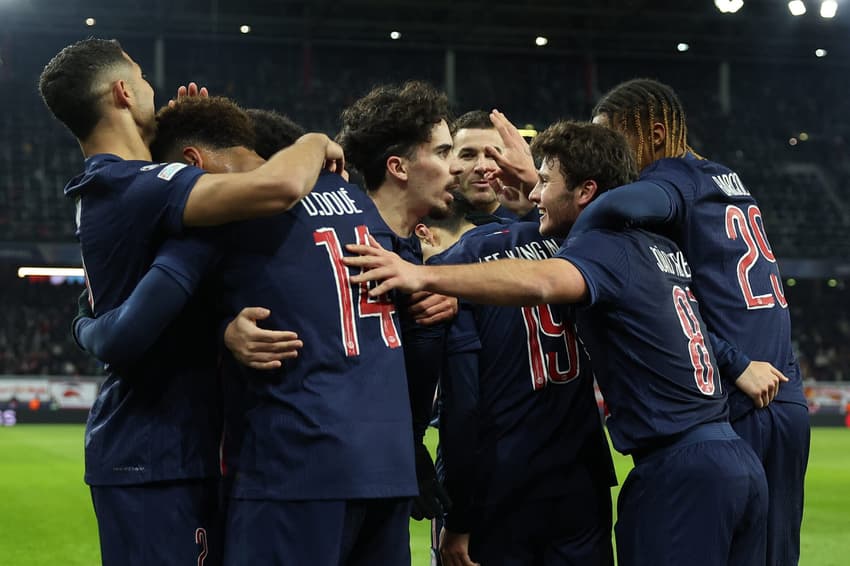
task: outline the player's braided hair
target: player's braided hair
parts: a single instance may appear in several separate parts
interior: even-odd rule
[[[247,113],[229,99],[222,97],[191,97],[182,99],[172,107],[164,107],[156,114],[157,126],[157,133],[151,145],[151,154],[155,161],[179,160],[184,147],[195,145],[213,149],[222,149],[240,146],[253,150],[255,141],[253,123]]]
[[[671,87],[656,80],[640,78],[628,81],[616,86],[602,97],[593,110],[593,117],[606,114],[611,126],[624,134],[637,145],[633,148],[640,170],[655,161],[652,140],[652,132],[653,124],[660,123],[664,125],[666,133],[664,157],[680,157],[693,150],[688,146],[686,116],[682,105],[678,97]]]
[[[598,188],[598,194],[608,190],[634,181],[637,176],[634,156],[624,136],[618,132],[595,124],[570,121],[560,121],[550,126],[533,139],[531,149],[536,158],[544,160],[558,159],[561,173],[564,177],[568,187],[573,187],[587,180],[594,180]]]
[[[418,145],[429,142],[433,127],[442,120],[449,120],[448,102],[446,95],[427,83],[419,81],[410,81],[400,85],[383,85],[375,88],[342,112],[342,129],[337,138],[345,153],[347,162],[362,174],[367,190],[376,190],[385,180],[387,159],[392,155],[412,157]]]

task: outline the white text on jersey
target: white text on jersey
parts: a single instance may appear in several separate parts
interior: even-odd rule
[[[666,252],[654,246],[650,246],[650,249],[657,261],[657,266],[662,272],[675,275],[684,278],[691,278],[691,271],[685,258],[683,252],[679,251],[675,252]]]
[[[732,173],[722,175],[712,176],[712,179],[719,188],[728,196],[749,196],[751,192],[744,186],[737,173],[732,172]]]
[[[511,250],[506,250],[503,252],[499,252],[483,257],[478,261],[489,261],[501,259],[504,257],[514,259],[526,259],[535,260],[551,258],[559,249],[559,245],[554,240],[548,239],[541,242],[535,241],[522,245],[516,247]]]
[[[314,192],[310,193],[303,198],[301,202],[307,212],[311,216],[323,216],[344,215],[361,214],[364,212],[358,208],[357,204],[348,194],[346,189],[342,187],[336,191],[320,193],[321,192]]]

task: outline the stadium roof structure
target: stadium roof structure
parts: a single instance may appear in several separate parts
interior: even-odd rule
[[[817,15],[821,0],[805,0],[809,12],[803,17],[792,17],[784,0],[746,0],[738,13],[720,13],[713,0],[137,0],[118,2],[114,0],[82,0],[61,3],[54,0],[0,0],[0,33],[85,33],[120,36],[135,35],[173,37],[243,37],[245,41],[310,42],[337,44],[391,44],[390,32],[399,32],[398,45],[439,48],[521,51],[545,48],[534,45],[536,36],[547,37],[546,50],[620,57],[679,56],[677,44],[687,43],[689,57],[741,59],[792,59],[813,57],[815,49],[824,49],[831,54],[847,53],[846,38],[850,29],[850,5],[839,4],[837,16],[829,21]],[[94,18],[96,26],[86,29],[85,19]],[[250,33],[240,32],[241,26],[250,26]]]

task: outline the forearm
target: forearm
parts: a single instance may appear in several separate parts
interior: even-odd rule
[[[153,344],[167,326],[179,313],[185,305],[190,294],[172,278],[161,269],[154,267],[142,280],[127,300],[122,305],[103,314],[96,319],[84,318],[78,320],[74,328],[75,337],[81,346],[99,360],[114,365],[125,365],[139,359]]]
[[[330,140],[322,134],[307,134],[293,145],[277,153],[261,166],[251,172],[214,175],[208,174],[199,178],[188,199],[184,210],[183,221],[185,226],[214,226],[240,220],[273,215],[289,210],[314,187],[325,163],[326,150]]]
[[[424,290],[460,297],[475,303],[517,306],[570,303],[579,302],[587,296],[587,290],[583,276],[570,262],[559,259],[535,260],[506,259],[475,264],[436,266],[421,266]]]
[[[729,383],[734,383],[747,367],[751,361],[749,357],[734,346],[712,332],[708,331],[709,337],[721,377],[725,381]]]
[[[580,214],[570,233],[571,236],[596,228],[609,229],[621,229],[628,226],[644,226],[672,221],[676,209],[668,193],[659,185],[650,181],[639,181],[602,194]]]

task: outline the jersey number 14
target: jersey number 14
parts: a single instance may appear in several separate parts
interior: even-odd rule
[[[355,315],[355,293],[357,296],[358,318],[378,318],[384,343],[389,348],[398,348],[401,344],[398,331],[391,315],[396,312],[393,304],[386,295],[374,299],[368,295],[368,283],[360,283],[353,291],[348,269],[342,262],[343,253],[340,241],[334,228],[323,228],[313,232],[316,245],[325,247],[331,264],[336,284],[339,307],[342,340],[345,352],[347,357],[359,356],[360,350],[358,331]],[[357,244],[369,245],[368,239],[369,233],[365,224],[355,227]]]

